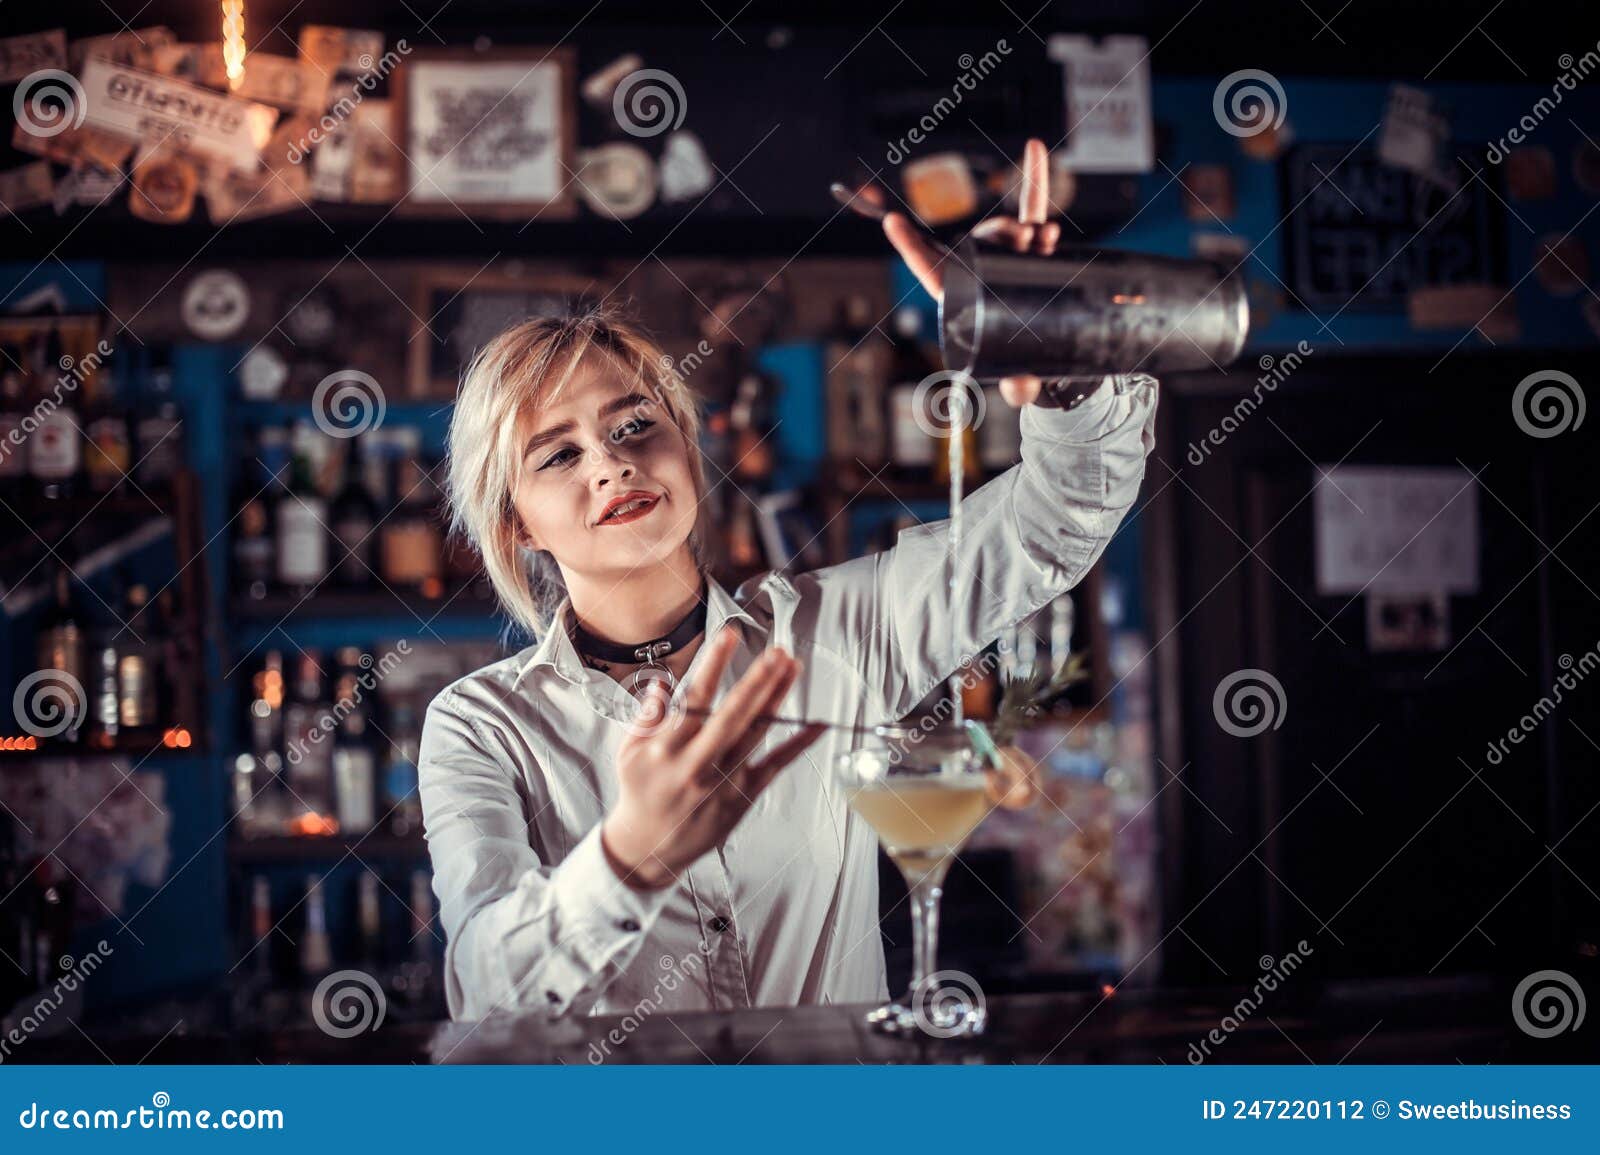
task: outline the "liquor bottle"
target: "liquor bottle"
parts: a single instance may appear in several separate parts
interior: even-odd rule
[[[233,559],[236,585],[249,599],[258,600],[266,597],[274,576],[274,542],[272,532],[272,508],[269,496],[266,492],[241,493],[237,506],[239,513],[233,525]]]
[[[772,475],[774,463],[774,451],[770,435],[771,427],[766,400],[770,393],[767,381],[755,370],[747,370],[740,378],[729,413],[733,460],[732,473],[736,479],[746,482],[762,482]]]
[[[332,956],[321,879],[315,875],[308,875],[306,882],[306,926],[300,943],[300,961],[302,977],[313,978],[325,974],[332,969]]]
[[[341,832],[348,834],[365,834],[373,828],[375,821],[377,760],[368,731],[367,711],[360,679],[362,653],[357,647],[346,647],[339,651],[338,658],[341,669],[335,695],[335,714],[342,712],[334,742],[332,764],[337,818]]]
[[[933,464],[935,451],[926,397],[918,398],[919,386],[936,368],[922,343],[922,320],[920,310],[906,305],[897,310],[894,317],[894,341],[887,422],[889,429],[889,455],[892,465],[901,469],[921,470]]]
[[[115,749],[121,737],[121,723],[118,674],[122,641],[133,642],[132,634],[117,623],[113,623],[91,634],[88,643],[86,663],[90,680],[85,686],[89,698],[88,741],[90,745],[100,749]],[[114,605],[124,600],[120,578],[113,574],[108,602]]]
[[[58,671],[67,694],[59,695],[55,704],[72,715],[66,729],[57,737],[68,742],[78,742],[82,736],[87,713],[86,690],[85,632],[80,615],[75,605],[70,574],[63,564],[55,575],[55,598],[40,624],[37,645],[37,669],[41,671]]]
[[[114,629],[108,629],[93,645],[89,660],[93,683],[89,690],[91,701],[90,744],[102,749],[115,749],[120,739],[120,721],[118,679],[119,651],[113,636]]]
[[[117,665],[118,709],[121,735],[123,742],[139,742],[159,733],[162,714],[161,706],[163,667],[159,646],[154,639],[160,635],[161,624],[155,615],[144,612],[149,600],[147,587],[139,584],[129,587],[124,618],[129,625],[128,636],[118,647]],[[152,640],[139,641],[140,633]]]
[[[408,906],[411,958],[402,963],[394,980],[395,989],[413,1003],[420,1003],[434,996],[437,976],[434,959],[433,904],[429,872],[415,869],[411,876]]]
[[[994,472],[1002,471],[1019,462],[1021,451],[1020,409],[1007,402],[996,384],[983,387],[983,421],[977,428],[979,461],[982,469]]]
[[[405,430],[404,441],[397,440],[393,492],[399,504],[383,524],[380,536],[380,567],[385,582],[392,586],[413,588],[430,598],[443,594],[442,569],[443,544],[439,520],[437,487],[419,455],[420,437],[417,430]]]
[[[236,759],[234,777],[235,810],[239,814],[243,835],[248,837],[281,832],[284,824],[283,759],[285,686],[282,652],[269,650],[252,678],[247,725],[248,750]]]
[[[298,833],[315,834],[327,833],[332,810],[332,748],[333,710],[324,697],[324,677],[316,651],[303,651],[297,660],[292,694],[284,711],[285,754],[287,787],[290,793],[289,804]]]
[[[4,957],[18,961],[18,966],[0,966],[0,1007],[10,1008],[18,1003],[33,987],[32,979],[23,969],[23,946],[29,936],[25,917],[27,889],[16,823],[8,812],[0,809],[0,952],[4,952]]]
[[[158,346],[153,350],[139,417],[135,424],[135,459],[134,478],[145,489],[170,484],[184,462],[184,431],[182,415],[173,395],[173,376],[170,347]]]
[[[75,493],[80,483],[83,465],[82,439],[73,390],[62,387],[55,359],[48,354],[52,346],[59,348],[59,335],[52,329],[50,337],[37,338],[31,347],[35,396],[33,410],[36,427],[28,439],[29,469],[39,494],[46,499],[66,498]]]
[[[254,968],[256,979],[269,984],[272,976],[271,958],[274,922],[272,916],[270,883],[265,875],[256,875],[252,880],[250,925],[255,959]]]
[[[432,929],[434,900],[431,887],[431,876],[427,870],[416,869],[411,873],[411,939],[414,957],[421,962],[432,962],[434,936]]]
[[[15,345],[0,345],[0,495],[12,500],[25,488],[29,471],[24,421],[27,415],[26,390],[27,379],[24,371],[21,352]]]
[[[357,899],[358,915],[359,957],[364,968],[375,973],[382,960],[382,930],[380,885],[377,876],[369,869],[363,871],[359,878]]]
[[[841,302],[834,327],[826,339],[825,354],[830,456],[837,461],[874,468],[885,459],[887,436],[883,393],[889,379],[893,348],[874,323],[872,303],[866,295],[853,292]]]
[[[328,575],[327,504],[314,483],[312,432],[308,423],[300,422],[295,427],[287,493],[279,497],[276,510],[277,574],[280,583],[303,597],[307,595]]]
[[[383,775],[383,806],[387,813],[390,832],[397,837],[411,837],[421,832],[422,816],[418,785],[418,761],[420,741],[415,708],[409,700],[401,699],[395,702],[390,710],[389,749]]]
[[[340,585],[352,588],[370,588],[376,581],[373,563],[375,530],[380,513],[364,482],[365,463],[362,443],[357,439],[346,443],[343,483],[332,504],[331,523],[336,553],[335,578]]]

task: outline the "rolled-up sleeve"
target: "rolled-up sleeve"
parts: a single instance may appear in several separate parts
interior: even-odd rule
[[[1080,582],[1102,553],[1134,502],[1154,440],[1157,381],[1146,374],[1113,375],[1090,399],[1071,411],[1029,405],[1021,411],[1021,463],[966,497],[962,504],[963,525],[955,563],[960,596],[951,601],[948,519],[904,530],[892,549],[808,575],[816,638],[858,666],[869,688],[882,690],[882,707],[889,717],[902,717],[954,670],[952,653],[971,660],[1012,626]]]
[[[478,1019],[495,1010],[543,1008],[552,1014],[585,1013],[636,954],[670,894],[670,888],[644,893],[619,880],[601,846],[599,824],[589,830],[557,864],[544,863],[531,844],[528,811],[507,750],[492,739],[492,727],[471,716],[478,707],[448,689],[430,704],[421,739],[419,778],[426,836],[446,939],[446,999],[453,1019]]]

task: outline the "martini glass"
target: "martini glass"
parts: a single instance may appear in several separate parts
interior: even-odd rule
[[[906,880],[911,900],[913,935],[912,987],[906,996],[868,1013],[867,1023],[886,1034],[916,1031],[944,1038],[978,1034],[983,1030],[987,1013],[977,992],[964,989],[972,980],[934,989],[940,902],[943,883],[954,857],[991,808],[984,773],[993,766],[993,743],[980,723],[969,721],[925,730],[914,724],[879,725],[861,746],[837,757],[836,775],[853,809],[871,826]]]

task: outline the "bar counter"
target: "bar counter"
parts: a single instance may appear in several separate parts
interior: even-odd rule
[[[1600,1059],[1600,1033],[1581,1030],[1542,1040],[1523,1033],[1512,1017],[1509,991],[1490,981],[1400,981],[1335,985],[1299,1002],[1286,994],[1250,1011],[1240,1007],[1247,989],[1168,990],[1002,995],[988,999],[988,1029],[977,1038],[888,1037],[873,1033],[861,1021],[865,1006],[815,1006],[550,1020],[539,1014],[497,1016],[475,1023],[383,1023],[380,1029],[350,1038],[333,1038],[314,1028],[227,1035],[173,1031],[166,1038],[64,1036],[27,1042],[11,1060],[26,1063],[512,1063],[586,1065],[620,1064],[1149,1063],[1539,1063],[1594,1062]]]

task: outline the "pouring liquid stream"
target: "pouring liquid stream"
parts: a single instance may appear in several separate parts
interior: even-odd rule
[[[948,417],[949,532],[948,537],[948,575],[949,603],[954,613],[960,605],[957,566],[962,531],[963,465],[964,432],[970,419],[965,381],[958,378],[950,382]],[[951,672],[947,680],[947,691],[951,698],[953,724],[958,728],[964,724],[960,631],[952,627],[950,634],[948,658]]]

